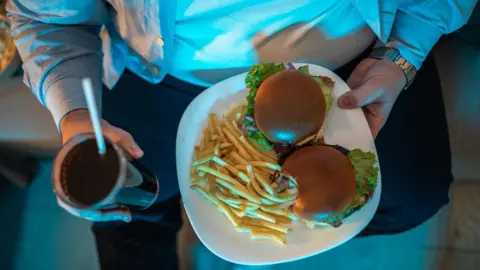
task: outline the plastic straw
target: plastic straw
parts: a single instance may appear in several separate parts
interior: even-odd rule
[[[98,110],[94,94],[92,83],[89,78],[83,78],[82,83],[83,89],[87,104],[90,116],[94,131],[98,148],[99,153],[103,156],[106,152],[105,141],[102,132]]]

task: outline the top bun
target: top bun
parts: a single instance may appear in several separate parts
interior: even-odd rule
[[[254,117],[258,128],[269,141],[276,143],[292,144],[317,133],[323,125],[326,113],[326,102],[325,97],[319,85],[311,76],[295,70],[286,70],[274,74],[266,79],[259,88],[255,98]]]
[[[298,186],[299,194],[294,207],[295,212],[304,218],[308,219],[317,220],[325,219],[342,212],[350,205],[356,194],[356,178],[354,168],[346,156],[339,151],[329,146],[316,145],[302,148],[292,153],[285,161],[282,167],[282,174],[292,177],[296,180]]]

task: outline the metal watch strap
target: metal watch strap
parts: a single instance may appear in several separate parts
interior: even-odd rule
[[[406,89],[410,86],[414,79],[417,71],[415,67],[411,63],[401,56],[400,52],[397,49],[389,47],[376,47],[372,52],[369,57],[376,59],[385,59],[389,60],[393,62],[402,69],[406,78],[406,86],[403,88]]]

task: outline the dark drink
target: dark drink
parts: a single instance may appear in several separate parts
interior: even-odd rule
[[[105,138],[106,152],[103,156],[99,154],[94,134],[80,134],[67,142],[56,157],[53,169],[53,183],[56,194],[65,203],[77,209],[106,209],[121,206],[125,206],[131,209],[140,210],[147,208],[155,202],[159,189],[158,179],[144,166],[137,161],[129,162],[124,153],[116,144]]]

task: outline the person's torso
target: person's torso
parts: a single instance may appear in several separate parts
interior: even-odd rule
[[[256,62],[305,62],[317,64],[333,69],[342,65],[352,59],[363,51],[372,43],[375,36],[361,16],[352,0],[273,0],[265,1],[243,0],[145,0],[141,1],[125,0],[107,0],[113,6],[112,23],[103,34],[105,79],[108,86],[117,80],[125,67],[153,83],[158,83],[167,73],[189,82],[206,86],[244,71]]]
[[[373,41],[374,35],[357,10],[351,0],[272,0],[268,1],[240,0],[219,1],[215,0],[177,0],[177,7],[173,58],[170,73],[176,77],[197,84],[208,85],[248,70],[251,65],[260,62],[306,62],[321,65],[331,69],[341,66],[365,50]]]

